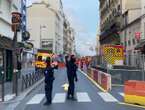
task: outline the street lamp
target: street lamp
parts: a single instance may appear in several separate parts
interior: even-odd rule
[[[42,40],[41,42],[42,38],[42,29],[47,27],[44,25],[40,25],[40,48],[42,48]]]

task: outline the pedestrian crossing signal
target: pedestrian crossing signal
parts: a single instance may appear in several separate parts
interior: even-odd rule
[[[18,31],[20,31],[21,24],[20,26],[21,22],[21,13],[17,12],[12,12],[12,17],[11,21],[12,23],[11,27],[13,32]]]

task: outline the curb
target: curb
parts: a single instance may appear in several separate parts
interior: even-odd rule
[[[40,80],[32,86],[21,93],[19,94],[21,95],[16,96],[11,100],[6,102],[2,102],[3,104],[7,104],[15,102],[22,100],[28,95],[38,86],[44,81],[44,78],[43,78]]]
[[[15,108],[19,105],[21,100],[22,100],[27,96],[34,90],[38,87],[36,86],[38,86],[43,83],[44,79],[43,77],[41,80],[40,80],[32,86],[23,92],[21,94],[10,101],[0,103],[2,104],[2,106],[6,107],[4,106],[8,106],[4,109],[7,110],[15,110]],[[5,104],[6,104],[7,105],[5,105]]]
[[[141,108],[145,109],[145,106],[137,105],[126,103],[122,102],[118,102],[118,104],[128,106],[139,108]]]

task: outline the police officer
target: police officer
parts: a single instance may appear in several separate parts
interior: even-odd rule
[[[54,75],[54,69],[55,69],[51,64],[51,59],[49,58],[47,58],[46,63],[46,68],[44,72],[45,78],[45,94],[47,101],[43,104],[46,105],[50,105],[52,102],[52,91],[53,87]]]
[[[74,81],[75,81],[79,80],[77,78],[77,73],[76,75],[77,69],[78,68],[76,64],[75,65],[76,60],[74,55],[71,55],[70,60],[67,65],[67,73],[69,85],[67,96],[67,100],[68,99],[76,100],[74,96],[74,92],[75,86]]]

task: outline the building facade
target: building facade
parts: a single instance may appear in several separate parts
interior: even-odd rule
[[[58,54],[62,54],[63,52],[63,18],[63,14],[62,3],[59,1],[61,0],[43,0],[40,2],[36,2],[32,4],[32,5],[27,8],[28,9],[27,12],[28,20],[27,24],[28,30],[29,31],[31,36],[30,40],[34,45],[35,48],[40,49],[46,49],[51,51],[54,53]],[[58,3],[59,4],[55,4],[55,2],[53,1],[57,1]],[[55,8],[58,7],[60,8]],[[58,6],[55,6],[56,5]]]
[[[129,1],[125,0],[121,3],[123,4],[122,7],[122,27],[120,35],[121,43],[125,48],[126,56],[126,64],[128,65],[135,66],[137,62],[136,59],[137,61],[138,50],[135,49],[136,45],[140,42],[141,32],[142,34],[141,29],[141,0],[136,1],[136,0]]]
[[[142,14],[141,21],[141,33],[142,31],[141,35],[141,39],[145,39],[145,0],[141,0],[141,16]]]
[[[100,20],[101,18],[100,27],[100,43],[101,45],[106,44],[118,44],[123,45],[125,49],[126,61],[125,63],[128,65],[133,65],[131,66],[137,65],[134,63],[137,63],[137,56],[140,52],[141,51],[135,48],[140,47],[140,45],[139,45],[142,39],[144,39],[145,33],[145,11],[144,7],[145,1],[143,0],[100,0]]]
[[[12,17],[11,13],[14,12],[20,12],[21,10],[20,11],[21,5],[21,1],[19,0],[0,0],[0,27],[1,25],[0,32],[0,65],[3,69],[5,74],[5,79],[10,81],[11,80],[12,80],[13,69],[12,62],[12,55],[13,47],[12,49],[13,38],[14,34],[11,29],[11,17]],[[19,32],[18,35],[18,42],[22,41],[21,40],[21,32]]]
[[[121,14],[121,0],[100,0],[100,41],[101,45],[106,44],[120,44],[120,37],[118,33],[120,31],[121,19],[120,12]]]
[[[64,54],[76,54],[75,45],[75,33],[74,29],[70,26],[70,24],[66,18],[64,21],[64,35],[63,33],[64,37],[63,36],[64,40],[64,45],[63,46],[64,50]]]

